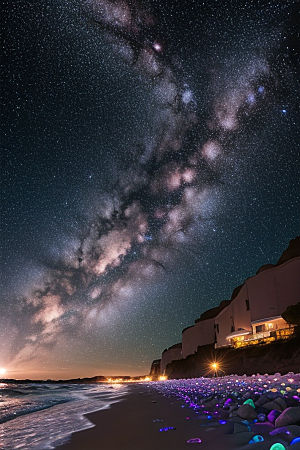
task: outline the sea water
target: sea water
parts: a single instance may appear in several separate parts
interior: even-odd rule
[[[12,384],[0,383],[0,449],[7,450],[27,449],[36,450],[53,449],[69,440],[73,432],[90,428],[94,426],[84,415],[98,410],[107,408],[113,403],[120,401],[120,397],[126,394],[127,390],[126,385],[109,385],[105,383],[89,384],[38,384],[34,383],[22,384]]]

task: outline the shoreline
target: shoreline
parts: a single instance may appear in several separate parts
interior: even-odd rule
[[[261,423],[251,424],[251,428],[246,425],[238,418],[229,418],[230,412],[221,407],[211,409],[215,415],[208,420],[208,416],[184,406],[181,401],[174,396],[170,397],[165,396],[152,386],[141,384],[129,385],[129,392],[121,399],[110,407],[85,416],[95,425],[91,428],[73,433],[69,441],[65,444],[55,447],[56,450],[183,450],[192,447],[187,441],[194,439],[201,439],[201,442],[194,442],[197,448],[204,450],[220,450],[249,449],[249,441],[256,435],[264,436],[264,442],[257,442],[254,447],[263,450],[268,450],[276,442],[282,443],[285,449],[289,447],[289,440],[285,434],[272,436],[268,433],[276,428],[272,423]],[[298,444],[291,447],[295,450]],[[168,429],[165,431],[159,431],[164,428]],[[224,419],[224,424],[219,423]]]
[[[204,427],[199,428],[199,420],[195,412],[185,408],[181,408],[181,402],[174,398],[165,397],[154,388],[139,384],[129,385],[129,392],[119,401],[113,404],[109,408],[85,415],[95,426],[88,429],[73,433],[68,443],[55,447],[55,450],[177,450],[190,447],[186,440],[199,437],[204,434]],[[215,430],[213,439],[215,442],[216,434],[222,436],[228,427],[220,427]],[[212,445],[206,446],[204,441],[211,441],[211,439],[202,439],[201,449],[212,449]],[[170,427],[174,428],[167,431],[159,431],[160,429]],[[223,446],[224,450],[233,448]]]

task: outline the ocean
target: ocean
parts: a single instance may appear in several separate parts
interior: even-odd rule
[[[83,415],[96,411],[107,408],[113,403],[120,401],[120,397],[127,393],[128,387],[124,384],[116,384],[110,385],[106,383],[88,384],[38,384],[34,383],[22,384],[12,384],[0,383],[0,449],[7,450],[28,449],[35,450],[53,449],[69,440],[71,433],[95,426]]]

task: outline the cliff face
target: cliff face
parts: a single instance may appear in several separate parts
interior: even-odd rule
[[[289,244],[288,248],[284,251],[276,264],[276,266],[280,265],[289,260],[293,258],[298,257],[300,256],[300,236],[299,236],[289,242]]]
[[[300,373],[300,332],[297,336],[291,339],[283,341],[278,341],[270,344],[250,347],[246,347],[239,349],[226,348],[214,349],[214,344],[210,345],[199,347],[197,353],[189,356],[185,359],[177,361],[172,361],[166,368],[166,375],[170,378],[189,378],[205,376],[212,376],[213,372],[210,365],[214,360],[218,361],[220,368],[218,376],[234,374],[241,375],[245,374],[249,376],[256,373],[265,374],[263,373],[273,374],[278,372],[282,374],[290,372]]]
[[[268,373],[272,374],[277,372],[286,373],[290,371],[296,372],[300,372],[300,340],[299,336],[289,341],[281,341],[267,345],[252,347],[247,347],[240,349],[225,348],[214,349],[214,344],[206,345],[202,345],[194,355],[194,352],[199,342],[198,339],[192,350],[184,351],[185,346],[182,351],[183,356],[189,355],[184,359],[173,361],[166,366],[166,374],[171,378],[187,378],[210,375],[209,361],[213,361],[215,357],[223,359],[223,374],[244,374],[251,375],[254,373]],[[257,275],[268,271],[281,265],[292,259],[300,257],[300,235],[290,241],[288,248],[283,252],[276,264],[266,264],[262,266],[257,270]],[[204,312],[199,319],[195,320],[195,325],[188,327],[183,330],[183,338],[191,334],[190,331],[199,325],[213,318],[236,298],[247,282],[247,279],[243,284],[235,288],[229,301],[224,301],[217,307]],[[289,288],[281,287],[282,298],[290,298],[287,292]],[[151,367],[151,371],[157,372],[159,366]],[[261,297],[263,294],[261,288],[258,293]],[[291,296],[294,305],[295,296]],[[267,314],[262,317],[269,317],[271,314]],[[295,289],[299,289],[298,284]],[[258,294],[254,297],[258,299]]]
[[[161,364],[161,359],[158,359],[153,361],[151,367],[149,376],[150,375],[151,377],[158,378],[160,376],[161,372],[160,366]]]

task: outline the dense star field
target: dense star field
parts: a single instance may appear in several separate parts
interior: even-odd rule
[[[205,311],[231,296],[232,291],[263,264],[276,262],[290,240],[299,235],[299,208],[300,116],[299,3],[295,1],[232,1],[44,0],[1,0],[1,148],[1,284],[0,365],[10,377],[59,378],[113,374],[147,374],[152,360],[159,357],[163,349],[181,340],[181,331]]]

